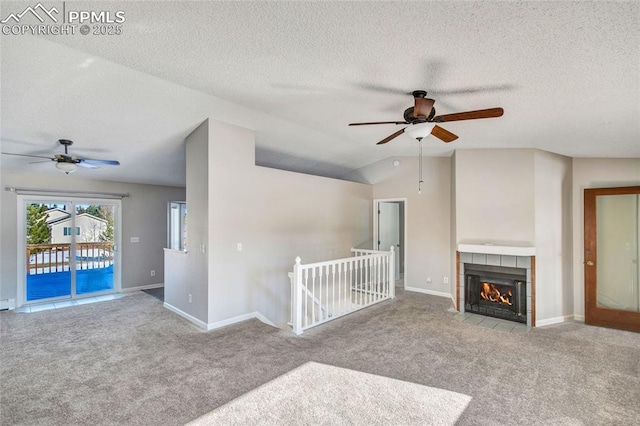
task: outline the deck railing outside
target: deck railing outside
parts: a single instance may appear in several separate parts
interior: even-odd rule
[[[28,275],[35,275],[58,272],[68,271],[71,259],[71,243],[58,243],[56,244],[28,244],[26,248],[26,266]],[[113,242],[82,242],[75,244],[75,255],[76,269],[81,270],[102,268],[106,268],[113,265],[114,257]]]
[[[301,334],[304,330],[391,298],[395,297],[395,256],[393,246],[389,252],[371,250],[351,249],[354,257],[302,265],[300,257],[296,258],[293,273],[289,274],[291,281],[291,325],[295,334]]]

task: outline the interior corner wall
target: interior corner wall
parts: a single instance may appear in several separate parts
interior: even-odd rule
[[[373,199],[406,198],[407,221],[406,226],[407,236],[405,262],[406,287],[441,294],[450,294],[450,284],[444,284],[444,276],[453,281],[450,237],[451,217],[451,157],[423,157],[423,181],[421,194],[418,194],[419,162],[417,156],[388,158],[359,169],[356,173],[360,180],[373,183]],[[393,159],[401,160],[399,166],[393,166]],[[431,278],[431,283],[427,283],[427,278]]]
[[[208,253],[211,249],[208,236],[209,196],[209,121],[205,119],[185,140],[186,172],[186,200],[187,204],[186,247],[187,251],[183,262],[177,262],[176,269],[183,265],[185,270],[171,276],[171,281],[165,285],[165,303],[199,320],[204,324],[208,324],[208,297],[209,293],[208,264]]]
[[[573,158],[573,165],[573,272],[574,314],[577,319],[584,319],[585,310],[584,287],[584,188],[598,188],[628,186],[640,186],[640,158],[626,159],[580,158]]]
[[[543,151],[535,150],[535,237],[536,259],[536,321],[561,322],[573,316],[572,237],[571,216],[572,210],[571,196],[572,192],[572,162],[571,158]]]
[[[484,243],[489,242],[516,245],[535,245],[534,149],[472,149],[470,150],[457,150],[455,158],[456,206],[456,225],[457,243]]]
[[[451,263],[450,293],[455,307],[459,310],[459,306],[455,306],[457,302],[456,288],[457,272],[457,260],[456,256],[457,250],[457,230],[456,213],[457,209],[456,202],[456,152],[454,151],[451,158],[451,177],[450,192],[451,190],[450,199],[450,218],[451,222],[450,231],[450,241]]]
[[[370,243],[372,230],[372,187],[368,185],[255,166],[254,133],[249,130],[209,119],[209,172],[208,209],[209,268],[208,324],[218,324],[243,317],[257,311],[277,325],[284,328],[290,319],[290,282],[287,273],[292,271],[296,256],[300,256],[303,264],[352,256],[349,248]],[[191,220],[191,205],[188,212]]]
[[[82,177],[79,173],[71,175],[56,174],[2,173],[2,182],[6,186],[66,191],[76,191],[130,193],[130,197],[122,199],[122,240],[121,244],[122,264],[122,289],[132,288],[164,283],[163,250],[167,243],[167,217],[168,201],[184,200],[185,188],[94,180]],[[18,207],[15,193],[2,190],[1,195],[3,209],[0,227],[0,246],[3,266],[0,278],[0,300],[16,298],[18,277],[17,254],[18,240],[17,221]],[[136,243],[129,242],[132,236],[140,237],[140,241]],[[156,277],[151,277],[150,270],[156,270]]]

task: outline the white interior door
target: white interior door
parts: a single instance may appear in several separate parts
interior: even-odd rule
[[[400,210],[398,202],[380,202],[378,210],[378,250],[388,251],[392,245],[395,251],[395,271],[396,281],[400,278]]]

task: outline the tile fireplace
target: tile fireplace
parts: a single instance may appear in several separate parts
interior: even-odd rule
[[[526,270],[522,268],[516,268],[470,264],[466,264],[464,269],[465,291],[465,311],[527,324],[526,275]]]
[[[468,312],[520,323],[530,326],[535,326],[535,249],[531,247],[523,247],[459,244],[457,255],[457,294],[456,301],[459,312]]]

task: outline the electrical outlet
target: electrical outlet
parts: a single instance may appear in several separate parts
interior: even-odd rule
[[[449,282],[449,278],[445,276],[444,278],[443,276],[443,282],[444,284],[448,284]]]
[[[432,279],[431,277],[427,277],[426,282],[428,283],[432,283]]]
[[[202,253],[206,253],[206,245],[205,243],[201,243],[200,248]]]
[[[192,294],[188,294],[188,303],[192,303]]]
[[[156,275],[156,271],[155,270],[151,270],[151,277],[154,277]]]
[[[131,237],[130,240],[131,243],[138,243],[140,242],[140,238],[138,237]]]

